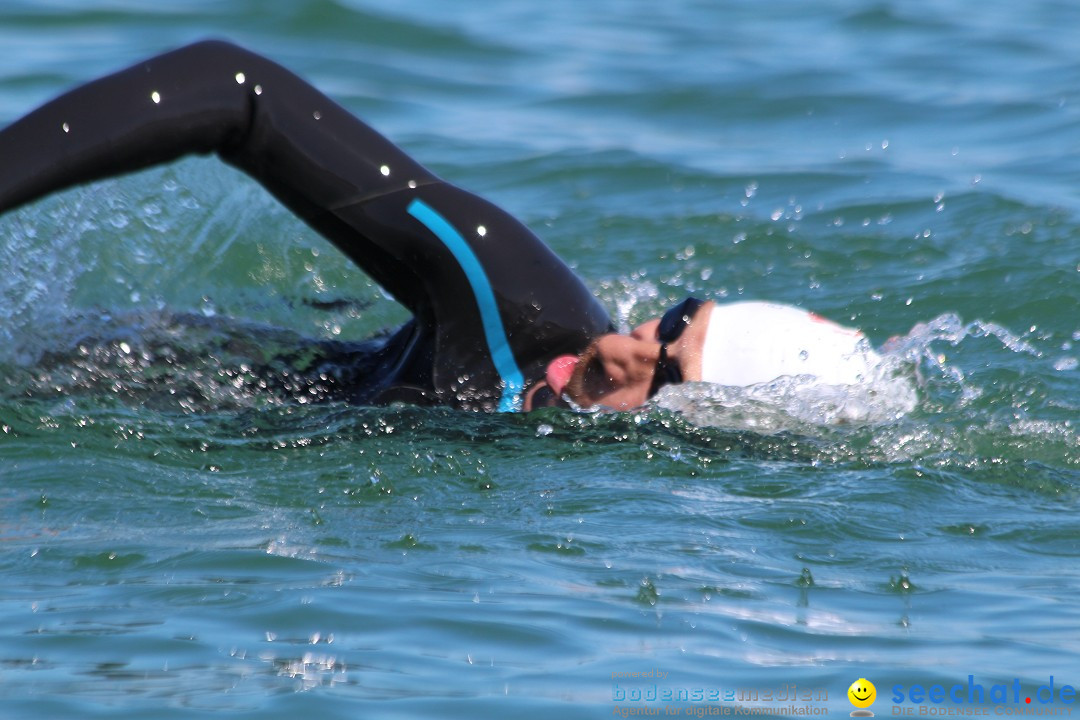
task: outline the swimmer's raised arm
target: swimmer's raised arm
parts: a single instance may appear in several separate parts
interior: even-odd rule
[[[392,143],[293,73],[262,57],[227,43],[210,40],[167,53],[68,92],[0,131],[0,213],[70,186],[163,163],[188,154],[213,153],[256,179],[289,208],[335,244],[416,315],[417,325],[438,348],[429,378],[441,400],[464,406],[513,408],[524,385],[543,375],[546,362],[559,353],[578,353],[592,337],[609,329],[608,315],[578,279],[544,244],[511,216],[474,195],[439,180]]]
[[[340,246],[408,305],[418,304],[401,281],[399,268],[383,267],[393,262],[374,247],[362,247],[371,239],[358,236],[364,228],[345,226],[333,211],[367,199],[438,181],[435,177],[376,132],[288,70],[264,58],[225,42],[202,42],[151,59],[68,92],[0,131],[0,212],[70,186],[167,162],[189,154],[213,153],[252,176],[293,211]]]
[[[293,209],[314,211],[341,206],[367,196],[384,194],[405,188],[409,182],[428,183],[437,180],[394,145],[297,76],[273,62],[226,42],[206,41],[167,53],[70,91],[7,127],[0,138],[0,156],[5,170],[0,177],[0,212],[64,187],[165,162],[190,153],[217,153],[257,179]],[[393,177],[382,168],[394,167]]]
[[[364,200],[439,181],[390,142],[294,74],[267,59],[227,43],[207,41],[170,52],[72,90],[40,108],[0,132],[0,212],[70,186],[167,162],[185,155],[213,153],[252,176],[293,211],[340,246],[405,303],[413,306],[412,287],[401,281],[401,268],[382,268],[393,261],[375,247],[362,247],[373,238],[360,236],[367,227],[345,224],[334,212]]]

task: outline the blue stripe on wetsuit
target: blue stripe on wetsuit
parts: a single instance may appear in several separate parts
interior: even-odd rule
[[[519,411],[524,383],[523,375],[513,356],[497,306],[492,286],[477,256],[461,234],[439,213],[420,199],[414,199],[407,208],[408,213],[425,225],[451,252],[468,279],[478,306],[489,352],[496,369],[503,381],[503,388],[498,410],[504,412]]]

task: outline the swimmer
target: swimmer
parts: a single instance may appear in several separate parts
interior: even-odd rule
[[[527,408],[551,404],[554,398],[566,397],[578,406],[626,410],[643,405],[665,385],[696,381],[731,387],[751,387],[783,378],[803,378],[808,385],[840,387],[865,384],[874,379],[882,360],[860,331],[837,324],[799,308],[770,302],[748,301],[720,304],[688,298],[658,318],[638,326],[629,335],[605,334],[593,341],[580,355],[559,357],[550,364],[545,376],[526,397]]]
[[[719,305],[690,298],[627,335],[616,334],[608,313],[574,273],[540,239],[501,209],[436,177],[391,142],[297,76],[265,58],[223,41],[205,41],[163,54],[65,93],[0,131],[0,214],[68,187],[169,162],[189,154],[213,154],[259,181],[270,193],[331,242],[412,312],[413,318],[389,337],[350,388],[350,399],[363,404],[402,402],[487,411],[525,411],[553,405],[624,410],[643,405],[666,384],[695,381],[745,386],[793,375],[807,375],[829,384],[851,384],[866,376],[879,359],[858,333],[792,307],[757,301]]]

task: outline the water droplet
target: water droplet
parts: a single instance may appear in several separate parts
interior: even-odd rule
[[[391,171],[388,165],[383,165],[380,167],[380,171],[383,176],[389,176]]]
[[[487,231],[485,226],[481,225],[477,227],[477,234],[481,237],[487,236],[486,235]]]
[[[647,603],[648,605],[655,606],[659,599],[661,593],[649,577],[644,577],[641,582],[637,595],[637,600],[642,603]]]
[[[903,593],[909,593],[914,591],[915,589],[906,571],[902,571],[899,577],[890,577],[890,585],[895,591]]]
[[[69,123],[65,122],[62,125],[62,129],[64,133],[70,133],[70,128]]]
[[[799,354],[800,360],[804,361],[808,360],[809,356],[809,355],[808,351],[804,349]]]
[[[313,118],[316,120],[320,120],[322,116],[321,112],[317,110],[313,112]]]
[[[160,104],[161,100],[161,94],[157,91],[153,91],[150,96],[153,103]]]
[[[238,84],[244,84],[246,80],[246,76],[243,72],[239,72],[235,74],[235,79]]]

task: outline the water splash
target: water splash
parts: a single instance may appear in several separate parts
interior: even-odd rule
[[[1058,395],[1047,384],[1047,353],[1041,348],[1039,339],[1020,335],[998,324],[977,319],[966,323],[951,312],[917,325],[906,335],[890,339],[881,350],[884,361],[877,376],[858,386],[834,387],[816,385],[805,378],[786,378],[749,388],[733,388],[697,383],[665,387],[657,397],[656,407],[677,412],[687,423],[704,429],[806,438],[815,456],[871,462],[919,462],[928,467],[975,470],[1023,484],[1024,469],[1034,464],[1044,469],[1080,466],[1080,432],[1075,423],[1076,399]],[[1076,491],[1075,483],[1064,476],[1040,489],[1056,493]]]
[[[80,258],[81,237],[95,227],[95,221],[84,212],[81,193],[73,193],[66,203],[54,203],[48,213],[46,226],[56,235],[43,243],[41,222],[28,211],[21,211],[6,217],[0,233],[0,265],[5,269],[0,275],[0,362],[30,362],[38,350],[27,343],[28,337],[53,335],[66,312],[76,281],[87,270]]]
[[[887,423],[901,419],[917,409],[931,413],[957,412],[985,395],[985,390],[972,380],[961,364],[950,360],[939,346],[946,343],[956,349],[969,340],[987,338],[997,341],[997,356],[982,360],[984,366],[1000,365],[1017,354],[1043,359],[1044,353],[1023,337],[998,324],[977,319],[966,323],[953,313],[947,313],[917,325],[906,335],[892,338],[881,348],[882,359],[873,376],[858,385],[832,386],[819,384],[811,377],[788,377],[746,388],[694,383],[664,388],[656,399],[660,407],[685,414],[695,425],[761,432],[804,431],[812,427]]]
[[[68,399],[79,398],[189,413],[204,413],[279,405],[283,403],[304,405],[348,397],[352,373],[362,373],[382,338],[359,342],[311,339],[291,330],[202,313],[173,313],[155,310],[112,313],[82,313],[54,320],[55,330],[15,339],[12,356],[0,362],[4,395],[26,399]]]
[[[756,431],[765,434],[788,431],[813,434],[813,428],[890,423],[903,417],[918,407],[917,377],[916,366],[907,355],[886,353],[874,366],[873,373],[854,385],[833,385],[821,383],[816,377],[806,375],[785,377],[747,387],[735,387],[704,383],[690,383],[662,388],[655,401],[659,407],[681,413],[697,426]]]

